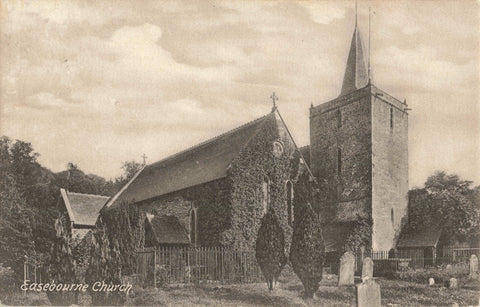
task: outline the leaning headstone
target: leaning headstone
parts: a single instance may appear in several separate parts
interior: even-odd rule
[[[478,271],[478,257],[474,254],[472,255],[471,255],[469,263],[469,275],[470,277],[474,277]]]
[[[338,282],[338,286],[354,285],[354,270],[355,260],[354,255],[350,252],[346,252],[340,259],[339,278]]]
[[[458,282],[456,278],[450,278],[449,282],[448,283],[448,288],[450,289],[454,289],[458,287]]]
[[[366,257],[363,261],[362,270],[362,281],[366,281],[368,279],[373,278],[373,269],[374,265],[373,261],[370,257]]]
[[[357,307],[381,307],[381,296],[380,285],[372,279],[368,279],[360,284],[356,285],[356,297]]]
[[[433,286],[435,283],[435,282],[434,278],[429,278],[428,283],[429,286]]]

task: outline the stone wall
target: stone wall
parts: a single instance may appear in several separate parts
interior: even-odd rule
[[[373,250],[388,250],[393,247],[407,212],[408,174],[408,114],[404,111],[405,105],[377,88],[372,88],[372,189],[373,239]],[[393,127],[391,127],[390,116],[391,111],[393,116]]]

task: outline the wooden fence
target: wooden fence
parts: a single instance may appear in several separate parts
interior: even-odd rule
[[[147,285],[154,285],[170,283],[194,283],[210,281],[217,281],[223,283],[230,283],[234,282],[243,283],[256,282],[262,280],[262,274],[255,258],[255,252],[251,251],[240,251],[227,248],[207,247],[157,247],[137,251],[137,280],[140,284]]]
[[[442,262],[447,263],[455,263],[468,262],[471,256],[471,255],[475,254],[478,257],[480,257],[480,248],[458,248],[449,246],[445,246],[442,251],[443,253],[442,258]]]

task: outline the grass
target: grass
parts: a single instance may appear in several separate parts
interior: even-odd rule
[[[127,300],[126,305],[137,305],[190,306],[356,306],[355,286],[343,287],[336,287],[337,277],[334,275],[325,275],[316,294],[313,299],[306,299],[302,297],[303,286],[296,276],[287,270],[283,272],[275,291],[269,292],[265,283],[224,285],[217,283],[208,283],[197,285],[169,285],[161,289],[135,287]],[[464,277],[459,279],[459,289],[447,289],[442,283],[438,283],[431,287],[427,286],[427,277],[434,271],[424,270],[404,276],[404,280],[380,278],[376,279],[381,287],[382,305],[409,306],[425,305],[430,306],[446,306],[455,303],[461,305],[479,305],[480,289],[479,280],[470,280]],[[48,305],[49,301],[44,293],[29,293],[25,295],[19,291],[2,292],[0,294],[1,303],[11,305]],[[88,305],[90,301],[88,295],[80,298],[80,305]],[[446,271],[435,272],[446,279]]]
[[[356,302],[355,295],[355,286],[343,287],[336,287],[336,276],[328,275],[321,281],[319,290],[313,299],[304,299],[301,293],[303,288],[300,282],[296,277],[279,283],[275,291],[269,292],[265,283],[234,285],[204,284],[195,286],[191,285],[182,285],[170,286],[165,289],[155,289],[151,288],[145,289],[137,288],[135,294],[127,300],[127,305],[157,305],[180,306],[307,306],[355,306]],[[454,289],[448,289],[439,284],[429,288],[426,283],[420,283],[398,280],[391,280],[380,278],[376,281],[381,285],[382,299],[382,305],[415,306],[415,305],[444,306],[456,303],[460,305],[478,305],[480,296],[478,282],[472,281],[477,286]]]

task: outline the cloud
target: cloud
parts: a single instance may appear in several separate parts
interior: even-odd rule
[[[119,174],[121,161],[139,158],[145,152],[152,162],[268,113],[271,107],[270,95],[274,90],[280,98],[279,107],[298,144],[309,144],[309,105],[322,103],[338,96],[353,28],[353,3],[326,1],[141,1],[16,1],[2,1],[0,54],[2,58],[0,92],[1,130],[10,136],[33,142],[35,149],[41,153],[41,162],[55,170],[63,169],[68,161],[74,161],[87,171],[111,177]],[[435,169],[455,165],[466,178],[479,178],[473,170],[475,141],[480,134],[477,122],[479,89],[478,5],[470,2],[390,2],[372,1],[372,64],[376,85],[401,99],[406,98],[413,109],[410,117],[411,183],[421,183]],[[367,7],[359,3],[359,25],[364,35],[368,22]],[[446,159],[428,158],[434,151]]]
[[[42,109],[47,108],[62,108],[66,107],[67,102],[65,100],[61,99],[50,93],[45,92],[41,92],[34,95],[27,97],[25,105],[34,108]]]
[[[345,10],[343,7],[333,6],[331,2],[323,1],[299,1],[299,4],[303,7],[307,9],[313,21],[320,24],[329,24],[337,19],[343,19],[345,16]]]

